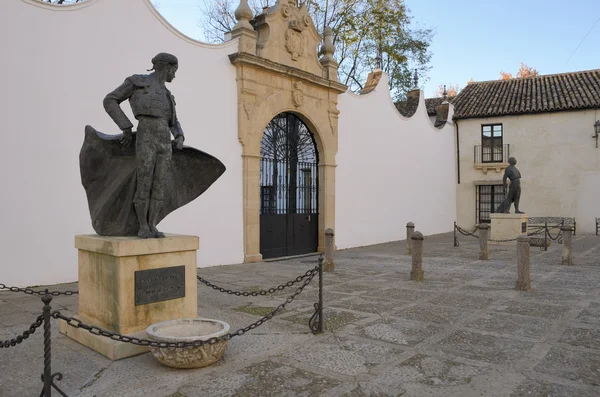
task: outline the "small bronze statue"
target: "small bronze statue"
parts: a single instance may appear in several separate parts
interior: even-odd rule
[[[123,134],[115,136],[105,135],[86,125],[86,135],[80,154],[80,167],[83,185],[86,191],[94,229],[101,235],[137,235],[142,238],[162,238],[165,234],[157,230],[156,225],[170,212],[191,201],[201,194],[224,173],[225,167],[219,160],[203,152],[183,145],[184,134],[177,117],[174,98],[164,84],[173,80],[178,67],[178,59],[169,53],[160,53],[152,59],[153,73],[146,75],[131,75],[117,88],[104,98],[104,107],[106,111],[121,130]],[[133,133],[133,125],[120,107],[120,103],[128,99],[138,124],[137,132]]]
[[[496,213],[510,213],[510,206],[514,201],[515,213],[522,214],[523,212],[519,210],[519,204],[521,192],[520,180],[521,176],[520,171],[516,167],[517,161],[514,157],[510,157],[508,161],[510,165],[506,169],[503,178],[503,184],[504,190],[506,193],[507,178],[510,179],[510,183],[508,192],[502,204],[496,209]]]

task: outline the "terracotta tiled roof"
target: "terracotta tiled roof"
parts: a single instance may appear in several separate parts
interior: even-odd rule
[[[409,95],[405,101],[395,102],[395,106],[399,113],[405,117],[412,117],[415,113],[418,107],[419,101],[419,96],[411,96]]]
[[[435,116],[437,113],[437,108],[441,105],[443,101],[443,97],[435,97],[433,98],[426,98],[425,101],[427,112],[429,116]],[[452,96],[453,97],[448,97],[448,102],[452,104],[453,104],[456,97]]]
[[[453,102],[455,110],[454,118],[458,119],[497,116],[540,113],[596,108],[600,108],[600,69],[551,75],[542,75],[534,77],[478,82],[467,85],[458,95]]]

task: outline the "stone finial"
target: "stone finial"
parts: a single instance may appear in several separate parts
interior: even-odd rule
[[[322,55],[321,60],[334,60],[333,55],[335,52],[335,47],[333,43],[333,31],[331,27],[327,26],[324,30],[324,41],[321,50]]]
[[[240,3],[234,14],[238,22],[235,25],[231,33],[231,37],[234,39],[238,38],[239,40],[238,51],[256,55],[256,48],[257,34],[250,22],[253,17],[253,13],[248,4],[248,0],[240,0]]]
[[[237,22],[233,29],[234,30],[242,28],[246,28],[253,29],[249,21],[253,18],[253,13],[251,8],[249,7],[248,0],[240,0],[240,3],[238,7],[235,11],[234,15],[237,21]]]
[[[447,94],[446,85],[444,85],[443,98],[443,102],[442,102],[443,104],[448,103],[447,98]]]
[[[414,228],[415,226],[413,222],[408,222],[406,226],[408,228]]]
[[[414,75],[413,77],[414,85],[413,89],[419,89],[418,80],[418,76],[417,69],[415,69]]]
[[[337,74],[339,65],[334,58],[333,55],[335,52],[335,47],[333,43],[333,32],[331,27],[327,26],[324,30],[324,40],[320,52],[322,56],[319,60],[324,69],[324,73],[323,77],[330,80],[338,81],[338,76]]]

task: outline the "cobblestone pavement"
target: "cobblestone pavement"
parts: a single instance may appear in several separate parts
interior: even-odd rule
[[[459,235],[460,247],[452,247],[452,233],[424,238],[424,282],[409,281],[411,263],[403,241],[335,252],[335,272],[324,275],[327,332],[314,336],[306,325],[317,297],[317,278],[287,307],[285,312],[246,334],[231,340],[224,359],[209,368],[179,371],[162,366],[149,354],[113,362],[58,333],[58,322],[53,322],[52,370],[65,374],[59,385],[71,396],[215,397],[220,396],[392,396],[583,397],[600,396],[600,267],[598,259],[600,237],[585,235],[574,236],[574,267],[560,266],[562,245],[553,244],[547,252],[531,247],[531,292],[516,291],[516,247],[490,246],[490,261],[478,261],[478,239]],[[317,263],[316,255],[284,261],[198,269],[199,275],[212,282],[228,288],[250,291],[281,284],[305,272]],[[0,396],[39,396],[43,363],[42,329],[20,345],[0,351]],[[264,297],[236,297],[198,285],[199,316],[225,320],[234,330],[258,320],[265,312],[283,302],[293,289]],[[42,311],[40,298],[18,293],[4,292],[0,294],[0,340],[11,339],[26,329]],[[54,298],[53,308],[71,316],[77,313],[77,296]],[[77,288],[76,284],[52,286],[56,290]]]

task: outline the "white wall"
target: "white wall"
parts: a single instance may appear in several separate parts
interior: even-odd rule
[[[426,235],[452,231],[456,213],[455,190],[455,166],[453,126],[448,124],[441,129],[435,128],[427,114],[422,91],[417,112],[409,120],[400,115],[394,106],[389,94],[387,77],[384,73],[376,89],[371,93],[360,96],[349,93],[339,96],[339,148],[336,160],[336,244],[339,249],[404,239],[406,235],[406,222],[415,222],[415,229]],[[453,116],[451,106],[449,120]]]
[[[199,267],[243,262],[242,173],[241,147],[237,137],[237,112],[236,71],[226,55],[237,51],[237,41],[218,46],[202,44],[185,37],[172,28],[151,6],[149,0],[88,0],[78,5],[59,7],[41,4],[33,0],[4,0],[0,12],[0,73],[3,77],[3,95],[0,101],[3,116],[3,153],[0,157],[0,225],[0,282],[12,285],[50,284],[77,280],[77,253],[73,243],[75,234],[93,234],[84,190],[81,185],[78,156],[84,137],[86,123],[105,133],[114,134],[121,132],[103,109],[102,98],[132,74],[145,73],[151,66],[151,58],[159,52],[171,52],[179,58],[180,64],[176,79],[169,86],[177,101],[179,119],[186,134],[186,144],[214,155],[227,166],[225,174],[200,197],[171,214],[159,225],[166,233],[191,234],[200,236]],[[128,102],[121,104],[133,121]]]

